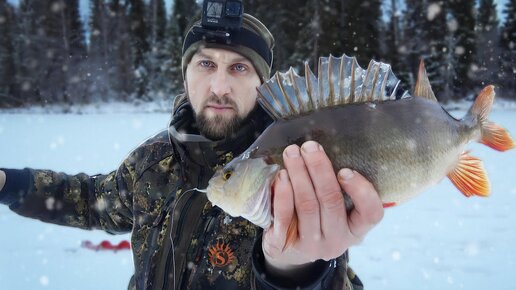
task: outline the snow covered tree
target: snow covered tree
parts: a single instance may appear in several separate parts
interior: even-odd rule
[[[192,25],[194,20],[199,19],[200,15],[200,7],[197,5],[195,0],[178,0],[173,2],[172,11],[172,16],[168,24],[168,33],[166,46],[171,55],[169,61],[165,64],[163,69],[172,89],[176,91],[182,88],[183,81],[182,76],[181,66],[182,46],[186,30]]]
[[[497,16],[496,2],[492,0],[481,0],[477,16],[476,32],[477,34],[475,63],[477,64],[477,69],[474,73],[473,79],[475,80],[475,84],[482,87],[488,84],[492,84],[497,82],[498,68],[498,57],[500,53],[499,48],[499,33],[498,26],[499,22]]]
[[[298,0],[286,1],[262,0],[250,0],[244,2],[244,12],[248,13],[258,18],[266,25],[273,35],[276,41],[276,45],[274,49],[274,61],[272,71],[287,69],[291,65],[297,65],[297,63],[292,63],[291,58],[296,50],[295,43],[298,38],[299,31],[306,22],[311,20],[302,12],[305,6],[312,5],[312,1],[302,1]]]
[[[62,2],[63,8],[61,12],[62,27],[63,33],[65,58],[63,68],[66,75],[66,94],[71,102],[86,102],[88,97],[87,93],[89,85],[88,81],[87,68],[85,64],[87,60],[87,53],[85,33],[82,22],[80,18],[79,7],[79,0],[70,0]]]
[[[91,4],[89,58],[88,64],[92,83],[90,90],[93,99],[108,100],[112,99],[127,100],[134,90],[134,78],[133,59],[131,43],[131,38],[127,24],[127,16],[124,9],[119,0],[92,0]]]
[[[456,29],[457,22],[449,12],[446,16],[447,26],[448,30],[445,30],[445,46],[443,49],[442,57],[443,61],[439,75],[438,79],[442,81],[442,94],[439,94],[439,100],[442,102],[446,102],[451,99],[459,99],[455,93],[455,84],[457,77],[457,69],[459,60],[455,51],[456,47],[458,46],[459,40],[454,36],[454,32]]]
[[[280,47],[277,48],[277,52],[278,62],[277,67],[281,67],[284,71],[290,66],[296,67],[301,74],[305,60],[310,63],[311,67],[316,67],[319,56],[323,56],[321,50],[322,24],[321,14],[322,12],[321,6],[319,1],[308,1],[303,5],[297,6],[299,9],[292,11],[284,10],[282,14],[289,13],[293,14],[289,18],[296,26],[285,26],[281,29],[277,27],[279,34],[294,35],[292,38],[286,38],[290,42],[284,41],[279,42]],[[271,33],[276,37],[275,31]]]
[[[318,55],[316,55],[314,50],[314,57],[317,58],[321,56],[327,56],[332,53],[335,56],[340,56],[344,51],[342,43],[347,40],[342,38],[341,31],[342,33],[341,27],[344,27],[344,23],[341,22],[346,20],[341,14],[345,7],[340,5],[346,4],[342,1],[337,1],[326,0],[322,1],[318,1],[317,16],[319,23],[319,32],[314,36],[318,37]],[[312,8],[316,6],[313,3]],[[314,20],[316,18],[314,13]]]
[[[117,93],[120,100],[124,101],[128,101],[133,93],[135,92],[135,85],[134,78],[135,80],[134,65],[134,56],[131,44],[132,44],[132,37],[130,31],[130,23],[127,15],[125,11],[127,11],[126,7],[122,6],[119,0],[112,0],[111,5],[111,9],[114,13],[114,19],[116,22],[115,26],[116,30],[114,30],[116,34],[113,43],[114,44],[113,57],[115,64],[114,68],[115,72],[115,77],[114,82],[112,85],[114,89]],[[124,5],[128,5],[127,1]]]
[[[515,68],[516,60],[516,0],[509,0],[503,10],[505,16],[505,20],[502,27],[502,31],[500,41],[502,51],[500,58],[500,69],[501,89],[506,92],[505,96],[516,99],[516,95],[514,93],[516,90],[516,66]]]
[[[427,44],[423,52],[423,55],[429,79],[431,83],[434,92],[439,101],[445,102],[452,97],[452,93],[449,89],[453,83],[447,83],[447,80],[441,76],[448,74],[446,58],[450,56],[447,55],[448,47],[448,31],[446,15],[446,5],[445,1],[439,0],[432,0],[427,2],[425,11],[424,24],[426,32],[426,42]]]
[[[147,39],[148,32],[146,23],[144,19],[145,17],[145,3],[141,0],[129,0],[125,3],[128,7],[127,25],[130,39],[131,55],[132,69],[136,72],[134,78],[135,82],[134,91],[136,97],[141,98],[144,94],[146,84],[148,80],[148,72],[149,68],[144,66],[144,55],[146,55],[149,50],[149,44]]]
[[[15,16],[13,7],[4,0],[0,0],[0,107],[19,105],[23,102],[17,96],[17,89],[15,61],[15,53],[13,35],[13,25],[15,22]]]
[[[361,66],[366,67],[371,59],[379,59],[381,54],[381,49],[379,41],[379,32],[381,12],[381,1],[377,0],[367,0],[365,1],[346,1],[345,8],[341,11],[345,11],[345,21],[344,30],[342,31],[343,49],[346,54],[352,56],[356,56]]]
[[[165,37],[167,21],[166,17],[165,4],[164,0],[151,0],[147,12],[148,26],[150,30],[148,37],[150,48],[145,57],[146,77],[146,92],[147,98],[151,97],[155,100],[165,100],[170,99],[170,94],[174,92],[174,88],[170,85],[170,81],[167,76],[167,68],[166,64],[169,63],[172,57],[171,53],[167,47],[167,40]]]
[[[400,19],[401,13],[399,5],[398,0],[390,0],[388,9],[386,13],[388,18],[387,24],[386,22],[384,39],[385,43],[383,55],[389,59],[391,59],[390,63],[393,64],[399,59],[396,56],[398,53],[399,46],[401,42]]]
[[[407,68],[407,64],[401,56],[406,53],[406,46],[403,41],[402,18],[402,14],[400,4],[398,0],[390,0],[390,5],[387,11],[388,19],[389,19],[384,28],[383,39],[380,43],[384,43],[382,55],[382,60],[390,64],[395,75],[402,80],[404,84],[408,87],[410,78],[410,73],[411,69]]]
[[[145,5],[143,0],[128,0],[127,4],[128,4],[129,15],[127,16],[129,30],[129,34],[131,37],[131,45],[133,52],[133,62],[135,69],[143,63],[143,56],[149,49],[149,45],[147,41],[147,31],[146,24],[144,19],[145,13]]]
[[[113,69],[114,63],[113,55],[114,47],[113,43],[116,38],[115,27],[116,22],[115,20],[116,12],[112,11],[110,5],[103,0],[92,0],[90,3],[90,16],[89,25],[90,29],[89,52],[88,62],[91,87],[90,88],[90,98],[93,100],[101,100],[105,101],[110,98],[114,93],[111,87],[114,78],[115,78]]]
[[[396,48],[399,54],[401,71],[395,70],[396,74],[405,81],[410,89],[415,86],[420,61],[423,60],[434,92],[439,101],[446,102],[455,95],[452,89],[457,75],[457,59],[455,46],[458,42],[454,41],[455,34],[454,33],[457,29],[457,20],[449,13],[449,9],[446,1],[438,0],[427,0],[423,1],[415,0],[406,0],[406,10],[402,17],[402,23],[401,44]]]
[[[446,2],[457,23],[456,29],[453,36],[457,38],[458,44],[455,48],[455,52],[458,56],[457,77],[455,84],[455,91],[465,96],[465,91],[473,89],[470,79],[472,78],[476,64],[474,64],[475,50],[475,0],[450,0]]]
[[[151,45],[151,47],[157,43],[162,43],[165,39],[166,27],[167,23],[167,19],[165,7],[165,0],[150,0],[149,8],[148,10],[147,17],[149,25],[150,33],[150,39],[148,40]]]
[[[44,74],[39,76],[40,84],[40,89],[43,96],[48,102],[63,102],[70,103],[69,95],[66,89],[68,77],[67,71],[70,66],[67,55],[70,47],[67,37],[69,27],[66,24],[66,5],[64,0],[51,0],[50,3],[46,3],[42,10],[37,11],[42,20],[40,29],[43,29],[42,36],[39,40],[39,44],[43,45],[46,50],[42,56],[44,60]]]
[[[414,0],[406,0],[406,8],[403,21],[403,35],[402,44],[397,48],[401,59],[403,59],[404,67],[408,69],[409,74],[404,76],[409,82],[408,86],[414,87],[416,80],[418,66],[420,59],[426,57],[428,53],[428,28],[426,25],[426,11],[427,5],[426,1]]]
[[[20,93],[21,99],[28,103],[34,102],[45,103],[40,92],[40,80],[39,76],[45,75],[45,57],[46,48],[40,40],[46,37],[42,28],[43,13],[38,12],[47,4],[40,1],[30,0],[22,0],[19,5],[19,39],[17,40],[19,63],[18,83],[20,84]]]
[[[20,64],[20,72],[18,81],[21,85],[21,95],[28,100],[37,101],[44,103],[61,102],[70,103],[78,99],[83,99],[85,92],[84,85],[80,80],[84,75],[78,67],[85,55],[85,46],[84,35],[78,12],[78,1],[53,0],[45,2],[32,0],[25,0],[20,2],[20,19],[19,24],[20,30],[18,43]]]

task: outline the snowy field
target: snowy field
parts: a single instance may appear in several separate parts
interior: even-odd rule
[[[488,198],[464,198],[447,179],[407,204],[387,210],[384,220],[368,235],[363,243],[351,250],[351,265],[364,282],[367,289],[516,289],[516,280],[512,277],[516,271],[516,168],[516,150],[504,153],[498,153],[482,145],[471,144],[472,154],[484,160],[492,186],[492,196]],[[15,114],[0,112],[0,167],[21,168],[25,167],[46,168],[73,174],[83,172],[91,174],[108,172],[115,169],[128,152],[146,138],[167,125],[169,117],[167,113],[135,113],[131,112],[113,113],[109,110],[101,114],[44,114],[37,112]],[[51,225],[16,216],[4,206],[0,206],[0,289],[10,290],[23,289],[85,289],[125,289],[133,270],[131,251],[111,252],[94,252],[80,247],[81,241],[88,240],[97,243],[105,239],[114,243],[129,239],[129,235],[113,236],[97,231],[84,231]],[[491,119],[509,129],[516,137],[516,109],[497,109],[491,115]]]

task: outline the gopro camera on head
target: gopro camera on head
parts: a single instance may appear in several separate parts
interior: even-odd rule
[[[243,9],[243,5],[241,0],[205,0],[203,4],[202,18],[201,23],[202,27],[208,30],[223,31],[229,32],[240,29],[242,21]]]

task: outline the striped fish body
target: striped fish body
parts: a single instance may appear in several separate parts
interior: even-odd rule
[[[283,165],[282,152],[289,144],[301,144],[308,140],[314,140],[320,143],[329,157],[336,171],[342,168],[351,168],[362,174],[371,181],[386,204],[402,202],[443,178],[457,164],[460,154],[469,140],[480,134],[480,128],[474,124],[466,124],[453,118],[436,103],[422,98],[408,98],[397,101],[339,106],[319,110],[307,115],[288,120],[278,120],[267,129],[248,150],[251,158],[265,157],[268,162]]]
[[[270,189],[273,178],[283,164],[282,153],[286,146],[312,140],[319,142],[332,162],[334,169],[349,168],[356,170],[373,183],[385,206],[392,206],[405,201],[447,176],[465,196],[477,195],[486,197],[489,193],[489,183],[481,161],[464,152],[466,144],[473,139],[500,151],[504,151],[515,147],[511,137],[503,128],[487,120],[494,97],[494,88],[488,85],[480,94],[464,118],[458,121],[441,107],[433,93],[423,64],[420,65],[418,80],[412,96],[406,92],[400,92],[399,81],[393,74],[388,65],[372,61],[367,70],[362,70],[356,63],[356,59],[347,57],[337,58],[331,57],[320,59],[317,79],[308,67],[303,78],[292,71],[278,74],[259,88],[259,102],[275,120],[243,154],[233,160],[213,176],[207,189],[207,198],[233,216],[241,216],[266,229],[272,223]],[[349,211],[353,206],[350,199],[346,197],[346,207]]]

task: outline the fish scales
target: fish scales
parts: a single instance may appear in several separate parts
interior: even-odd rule
[[[314,140],[320,143],[331,161],[336,171],[342,168],[352,168],[367,177],[372,183],[386,202],[399,200],[399,196],[413,195],[441,179],[445,174],[442,162],[451,157],[456,158],[469,139],[468,130],[462,123],[452,117],[437,104],[422,98],[409,98],[397,101],[388,101],[372,105],[368,104],[347,105],[322,109],[309,114],[286,120],[278,120],[268,127],[250,147],[250,158],[266,157],[268,161],[283,166],[282,151],[290,144],[301,144],[309,140]],[[411,187],[410,184],[424,185],[420,189]]]
[[[493,86],[488,86],[483,89],[464,118],[460,120],[454,118],[440,106],[431,88],[424,66],[421,62],[413,96],[401,89],[401,85],[388,64],[371,61],[366,71],[360,68],[355,59],[345,56],[338,58],[332,57],[320,58],[317,79],[305,63],[305,77],[299,76],[292,68],[285,73],[278,73],[259,88],[258,102],[275,120],[245,152],[228,163],[211,178],[206,192],[209,200],[233,216],[241,216],[266,229],[272,222],[271,184],[283,163],[282,154],[285,147],[291,144],[301,144],[309,140],[315,140],[321,144],[336,170],[347,167],[356,170],[372,182],[385,206],[392,206],[407,200],[446,177],[466,196],[487,196],[490,192],[488,179],[481,160],[464,151],[468,142],[477,141],[501,152],[514,148],[514,143],[508,132],[498,125],[489,121],[488,117],[495,95]],[[345,194],[347,210],[353,208],[349,198]]]

